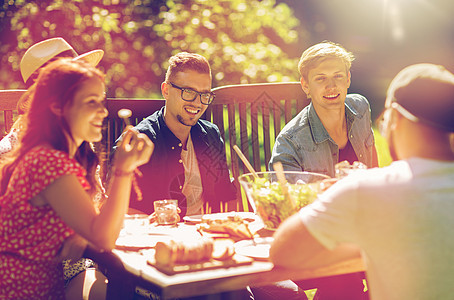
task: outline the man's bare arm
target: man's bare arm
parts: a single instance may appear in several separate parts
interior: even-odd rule
[[[289,268],[303,268],[307,269],[320,267],[333,264],[345,260],[357,257],[360,257],[360,250],[355,246],[343,245],[331,250],[324,247],[318,240],[313,237],[299,217],[298,214],[294,214],[281,224],[274,235],[274,241],[270,250],[270,260],[277,266],[281,266]]]

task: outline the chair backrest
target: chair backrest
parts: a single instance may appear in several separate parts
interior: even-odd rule
[[[230,165],[238,166],[237,156],[233,149],[233,145],[238,144],[245,156],[249,158],[253,167],[258,171],[264,171],[271,156],[271,151],[275,139],[283,126],[288,122],[310,102],[303,91],[299,82],[288,82],[286,83],[274,83],[246,84],[223,86],[213,89],[217,96],[202,118],[211,121],[219,127],[222,136],[229,146],[228,153]],[[145,99],[107,98],[107,107],[109,113],[105,146],[108,152],[124,128],[124,124],[117,114],[120,109],[125,108],[132,110],[131,124],[135,125],[145,118],[165,105],[165,99]],[[247,172],[244,165],[241,173]],[[238,175],[239,171],[233,174]]]
[[[226,144],[227,161],[234,178],[238,178],[241,174],[249,172],[233,149],[234,144],[238,145],[243,153],[249,160],[256,171],[265,171],[271,156],[271,152],[275,139],[284,125],[288,122],[310,102],[303,91],[299,82],[288,82],[286,83],[274,83],[246,84],[223,86],[213,89],[216,94],[215,99],[202,118],[210,121],[217,125]],[[125,108],[132,110],[131,125],[136,125],[142,120],[165,105],[165,99],[142,99],[108,98],[106,103],[109,113],[105,135],[102,143],[106,149],[106,160],[114,143],[121,133],[124,127],[123,121],[118,117],[118,110]],[[17,101],[26,90],[0,90],[0,110],[4,112],[4,132],[9,132],[13,122],[13,115],[16,110]]]
[[[130,109],[132,113],[130,119],[131,125],[137,125],[141,121],[165,105],[165,99],[138,99],[116,98],[108,98],[106,106],[109,112],[107,120],[107,129],[104,138],[104,144],[106,148],[106,152],[109,153],[113,146],[115,141],[121,134],[125,126],[124,122],[118,115],[118,111],[121,109]]]
[[[0,111],[2,112],[3,118],[0,118],[1,138],[5,135],[10,131],[12,126],[14,122],[14,116],[17,112],[17,103],[20,98],[27,90],[0,90]]]
[[[248,172],[244,164],[241,172],[237,162],[238,158],[232,147],[237,144],[256,171],[266,171],[275,139],[284,125],[288,122],[310,102],[302,90],[300,82],[288,82],[283,83],[244,84],[238,85],[223,86],[212,90],[217,94],[214,102],[207,111],[207,119],[218,125],[221,131],[227,133],[224,138],[230,146],[230,153],[232,169],[235,177]]]

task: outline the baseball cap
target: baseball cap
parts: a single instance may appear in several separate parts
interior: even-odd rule
[[[103,56],[104,51],[99,49],[95,50],[79,55],[78,54],[67,41],[60,37],[45,40],[32,45],[24,54],[20,63],[20,69],[22,77],[25,83],[29,79],[32,74],[46,63],[63,52],[68,51],[73,55],[70,55],[76,59],[82,59],[94,66],[98,65]]]
[[[448,71],[444,66],[426,63],[409,65],[398,73],[389,86],[385,104],[385,108],[399,106],[400,112],[407,118],[415,121],[419,121],[428,125],[445,131],[454,132],[454,74]]]

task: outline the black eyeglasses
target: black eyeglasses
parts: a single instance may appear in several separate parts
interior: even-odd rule
[[[200,99],[202,104],[207,105],[211,104],[215,97],[215,94],[212,92],[198,92],[192,89],[188,88],[183,88],[178,86],[171,82],[169,82],[171,86],[180,90],[181,90],[181,97],[184,101],[191,102],[193,102],[200,94]]]

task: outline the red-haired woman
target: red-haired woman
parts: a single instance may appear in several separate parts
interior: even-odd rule
[[[7,299],[64,299],[64,286],[61,264],[55,259],[64,240],[76,233],[101,249],[112,249],[122,226],[124,216],[128,208],[132,179],[135,168],[148,161],[155,145],[145,136],[129,128],[115,155],[113,177],[102,207],[98,211],[93,200],[95,195],[103,190],[95,176],[99,161],[90,143],[100,141],[102,137],[102,123],[108,112],[104,106],[105,96],[104,76],[101,71],[85,63],[68,59],[60,59],[43,68],[38,77],[30,109],[26,116],[26,122],[20,145],[0,165],[0,262],[0,292]]]

